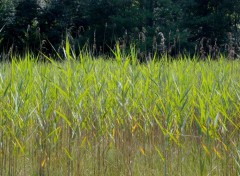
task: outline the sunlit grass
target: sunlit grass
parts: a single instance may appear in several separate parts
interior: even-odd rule
[[[56,62],[48,58],[46,62],[37,62],[33,56],[28,55],[20,60],[16,58],[10,63],[6,62],[1,64],[0,71],[0,175],[183,175],[236,175],[240,174],[239,162],[240,132],[240,65],[239,61],[232,61],[221,58],[217,61],[199,61],[186,58],[170,61],[165,58],[154,60],[144,64],[138,64],[133,52],[131,56],[122,57],[120,51],[115,53],[115,59],[105,60],[101,58],[93,59],[88,55],[81,55],[73,60],[70,54],[70,48],[66,47],[66,53],[67,60],[63,62]]]

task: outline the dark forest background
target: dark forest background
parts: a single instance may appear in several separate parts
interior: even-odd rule
[[[98,54],[107,54],[118,42],[122,50],[127,51],[130,45],[135,45],[139,55],[146,56],[156,53],[161,54],[167,54],[173,56],[180,54],[197,54],[203,57],[208,56],[215,57],[220,53],[224,53],[231,57],[238,57],[240,37],[240,0],[40,0],[0,0],[0,50],[5,53],[23,53],[27,50],[49,54],[61,50],[67,35],[71,46],[77,50],[85,46],[93,53]]]

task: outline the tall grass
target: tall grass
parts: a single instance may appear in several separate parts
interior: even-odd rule
[[[183,175],[239,175],[240,117],[240,62],[221,58],[217,61],[199,61],[185,57],[170,61],[165,57],[157,61],[155,59],[145,64],[138,64],[133,50],[131,56],[122,56],[119,49],[115,52],[115,59],[109,60],[99,59],[91,59],[90,55],[81,53],[79,57],[73,59],[70,53],[70,48],[66,45],[66,54],[67,60],[63,62],[56,62],[48,58],[49,62],[37,62],[37,58],[28,54],[23,58],[13,58],[12,62],[1,63],[0,70],[0,175]]]

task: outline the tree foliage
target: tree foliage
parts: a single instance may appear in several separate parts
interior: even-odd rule
[[[1,49],[9,50],[11,48],[22,53],[26,48],[35,51],[40,50],[44,52],[52,53],[52,46],[56,49],[60,48],[67,34],[69,36],[71,44],[77,48],[86,45],[94,52],[99,53],[104,53],[109,52],[109,48],[113,48],[116,42],[119,42],[122,49],[127,49],[129,45],[134,43],[137,47],[140,54],[157,53],[174,55],[185,52],[195,53],[207,48],[217,46],[219,49],[230,42],[235,43],[234,47],[237,47],[239,40],[236,36],[239,36],[240,14],[240,0],[141,0],[44,0],[2,0],[0,3],[0,29]]]

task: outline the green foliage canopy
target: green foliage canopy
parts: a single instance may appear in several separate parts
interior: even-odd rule
[[[133,43],[137,46],[139,53],[155,53],[175,55],[186,51],[193,54],[200,51],[201,49],[216,46],[220,48],[229,43],[236,49],[239,43],[238,39],[240,19],[240,4],[239,0],[234,0],[230,1],[226,0],[125,0],[44,0],[40,1],[36,0],[2,0],[0,3],[0,29],[4,26],[0,34],[0,38],[2,38],[1,49],[7,51],[11,48],[19,52],[25,51],[26,49],[35,51],[39,50],[50,53],[52,52],[52,45],[56,49],[60,48],[66,35],[70,36],[70,43],[77,48],[86,44],[93,51],[97,53],[104,53],[109,52],[109,47],[113,48],[116,42],[120,42],[121,48],[125,49]],[[198,45],[198,51],[195,49]]]

